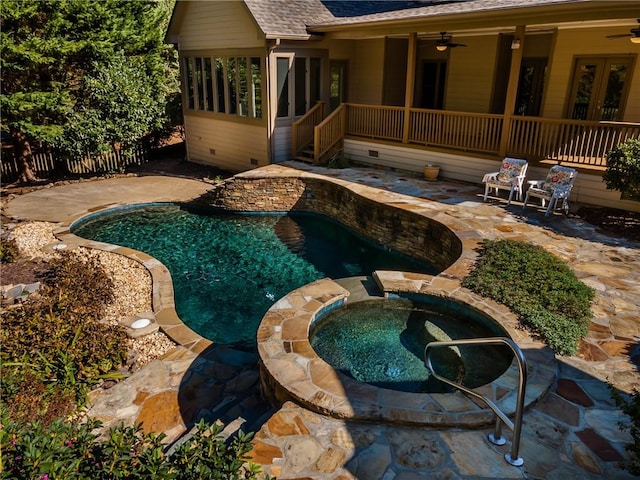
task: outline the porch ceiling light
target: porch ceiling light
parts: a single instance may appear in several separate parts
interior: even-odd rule
[[[638,34],[630,37],[630,41],[635,44],[640,44],[640,31]]]
[[[448,47],[448,45],[444,44],[437,44],[436,46],[436,50],[442,52],[446,51]],[[640,39],[638,39],[639,40],[640,42]]]

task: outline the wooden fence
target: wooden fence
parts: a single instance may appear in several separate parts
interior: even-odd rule
[[[73,174],[85,174],[117,172],[129,165],[139,165],[145,163],[149,160],[150,151],[148,147],[141,142],[132,149],[126,151],[118,150],[95,156],[87,156],[65,159],[53,151],[45,151],[32,153],[33,172],[39,177],[48,178],[54,170],[61,170]],[[1,162],[1,179],[3,183],[17,180],[20,173],[19,166],[16,160],[11,146],[7,147],[3,146]]]

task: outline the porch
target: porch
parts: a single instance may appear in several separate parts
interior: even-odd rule
[[[345,139],[367,140],[411,147],[429,151],[436,149],[497,160],[507,156],[524,158],[533,163],[559,163],[577,168],[603,171],[606,167],[606,155],[612,148],[630,138],[640,138],[640,123],[572,120],[568,119],[477,113],[375,105],[344,103],[325,117],[325,105],[321,101],[292,125],[292,146],[293,158],[315,164],[321,164],[344,148]]]

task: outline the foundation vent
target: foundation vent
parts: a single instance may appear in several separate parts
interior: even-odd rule
[[[379,152],[374,150],[368,150],[368,153],[369,157],[378,158],[379,156]]]

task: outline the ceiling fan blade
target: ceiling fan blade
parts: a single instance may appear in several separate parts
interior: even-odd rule
[[[617,38],[621,38],[633,36],[633,34],[632,33],[628,33],[626,34],[620,34],[606,35],[605,38],[611,38],[609,39]]]

